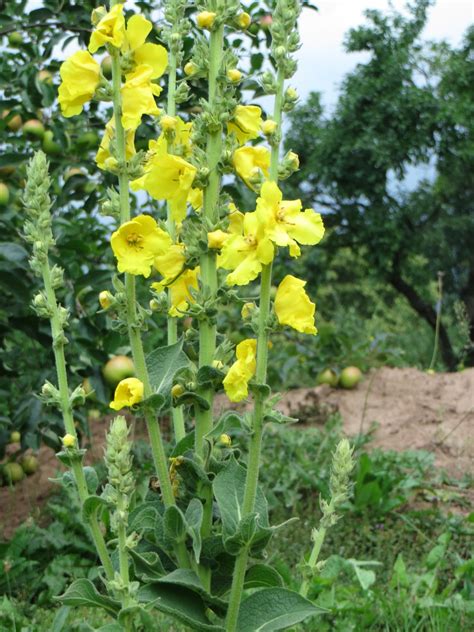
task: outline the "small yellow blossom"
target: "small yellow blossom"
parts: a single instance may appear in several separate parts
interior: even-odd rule
[[[232,442],[231,437],[227,434],[221,434],[219,437],[218,443],[222,446],[227,448],[231,446]]]
[[[271,135],[276,131],[277,127],[277,122],[272,119],[266,119],[262,124],[262,131],[266,136],[270,136]]]
[[[181,157],[165,152],[159,152],[151,157],[145,166],[145,175],[131,182],[132,190],[144,189],[154,198],[160,200],[169,200],[174,221],[178,223],[182,222],[186,214],[186,205],[188,196],[197,171],[195,167]]]
[[[256,340],[250,339],[246,339],[238,344],[236,348],[236,355],[237,359],[231,367],[223,381],[225,391],[230,401],[237,402],[241,401],[247,397],[248,393],[248,383],[255,373],[256,367]]]
[[[227,284],[232,285],[246,285],[255,279],[261,271],[263,266],[270,263],[274,257],[274,247],[265,230],[265,225],[259,221],[256,212],[244,214],[241,234],[232,234],[225,242],[218,262],[219,266],[233,271],[227,277]]]
[[[237,105],[231,120],[227,123],[228,134],[234,134],[239,144],[242,145],[249,140],[254,139],[258,137],[262,122],[261,113],[262,112],[260,107],[251,105],[249,106]]]
[[[125,407],[130,407],[142,401],[144,392],[144,385],[139,379],[131,377],[120,381],[116,388],[114,395],[114,400],[110,402],[109,407],[117,411],[118,411]]]
[[[115,133],[115,118],[113,117],[106,125],[105,132],[95,158],[98,167],[103,170],[115,170],[117,167],[117,161],[115,157],[111,156],[110,149],[110,145]],[[136,154],[135,143],[135,130],[131,129],[126,131],[126,159],[128,160]]]
[[[161,117],[159,123],[162,130],[167,131],[175,131],[178,123],[178,120],[175,116],[166,115]]]
[[[114,300],[112,294],[108,291],[104,290],[99,293],[99,303],[102,308],[102,309],[106,310],[110,308]]]
[[[266,234],[278,246],[289,246],[290,256],[300,256],[300,250],[298,244],[307,245],[315,245],[321,240],[324,234],[324,225],[320,214],[311,209],[302,210],[301,200],[282,201],[282,193],[275,182],[265,182],[262,187],[260,196],[257,200],[257,207],[256,212],[260,222],[266,224]]]
[[[245,320],[251,317],[252,313],[256,308],[256,306],[254,302],[247,302],[242,306],[241,313],[242,318]]]
[[[71,448],[75,446],[76,444],[76,437],[73,435],[68,433],[62,437],[62,443],[65,448]]]
[[[134,15],[127,21],[126,36],[126,49],[132,53],[134,62],[137,66],[146,65],[151,68],[151,78],[155,79],[162,76],[166,70],[168,63],[168,54],[165,48],[161,45],[145,42],[146,38],[152,29],[152,23],[141,15]]]
[[[291,275],[287,275],[280,284],[277,290],[274,305],[276,315],[280,324],[289,326],[300,332],[315,335],[317,332],[314,322],[315,308],[315,304],[311,302],[304,288],[306,284],[306,282]]]
[[[188,76],[190,76],[196,73],[198,69],[197,65],[194,62],[190,61],[185,64],[184,69],[184,73]]]
[[[66,117],[70,117],[81,113],[85,103],[92,99],[99,83],[100,77],[100,66],[87,51],[77,51],[62,64],[60,69],[61,83],[58,90],[58,99],[62,113]]]
[[[238,15],[236,19],[238,24],[241,29],[245,30],[250,26],[251,22],[251,17],[247,12],[243,12]]]
[[[167,278],[160,282],[152,284],[152,288],[158,292],[169,289],[170,307],[168,312],[170,316],[177,318],[183,317],[185,312],[190,304],[194,303],[194,298],[190,290],[197,291],[199,286],[198,280],[199,276],[199,267],[192,269],[186,269],[179,274],[179,276]]]
[[[237,69],[233,68],[227,71],[227,77],[231,82],[236,83],[240,82],[242,78],[242,72]]]
[[[160,228],[152,217],[147,215],[141,215],[121,225],[119,229],[112,234],[111,243],[114,254],[117,259],[119,272],[125,272],[136,275],[149,276],[156,257],[165,252],[171,245],[171,240],[168,234]]]
[[[109,44],[117,48],[121,47],[124,41],[125,35],[125,21],[123,13],[123,4],[116,4],[97,24],[92,34],[88,48],[90,53],[94,53],[103,46]]]
[[[184,387],[180,384],[174,384],[172,387],[171,392],[172,398],[176,398],[182,395],[185,391]]]
[[[221,230],[216,230],[208,233],[208,248],[213,249],[220,250],[225,242],[229,236],[229,234]]]
[[[202,11],[196,16],[196,20],[197,24],[200,28],[206,29],[210,29],[213,25],[216,17],[216,12]]]
[[[140,125],[142,116],[146,114],[158,116],[160,112],[153,97],[158,96],[161,92],[162,88],[156,84],[151,82],[151,78],[153,73],[152,68],[148,65],[144,64],[136,67],[134,71],[126,76],[126,83],[121,87],[122,101],[122,123],[125,129],[135,129]]]
[[[255,181],[259,181],[260,171],[265,177],[269,177],[270,159],[270,152],[266,147],[258,146],[254,147],[250,146],[245,146],[237,149],[233,155],[233,162],[236,173],[239,175],[249,188],[254,189]]]

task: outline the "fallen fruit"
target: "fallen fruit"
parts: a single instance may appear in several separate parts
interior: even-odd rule
[[[362,377],[362,373],[359,368],[354,366],[350,366],[342,369],[339,379],[339,385],[343,388],[347,389],[351,389],[355,388],[360,381]]]
[[[38,470],[39,462],[36,456],[32,455],[25,455],[21,461],[21,466],[25,474],[30,475],[34,474]]]
[[[14,484],[21,481],[24,478],[25,474],[20,464],[13,462],[6,464],[3,468],[3,473],[6,480],[8,484]]]
[[[16,431],[12,431],[10,435],[10,442],[13,443],[19,443],[21,440],[21,436],[20,432]]]
[[[327,384],[332,387],[336,386],[338,382],[338,378],[336,373],[330,369],[326,369],[318,374],[316,382],[318,385],[323,384]]]

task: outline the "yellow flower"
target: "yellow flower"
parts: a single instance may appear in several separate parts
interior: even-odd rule
[[[162,130],[167,131],[174,131],[176,128],[178,123],[178,119],[176,117],[168,115],[166,115],[161,117],[159,123]]]
[[[116,48],[120,48],[124,42],[125,34],[125,20],[123,14],[123,4],[117,4],[99,21],[92,34],[88,48],[90,53],[94,53],[101,47],[110,44]]]
[[[167,68],[168,62],[168,54],[165,48],[161,45],[145,42],[146,38],[152,29],[152,23],[141,15],[134,15],[127,21],[126,36],[126,40],[127,48],[132,52],[134,61],[137,66],[143,65],[147,65],[152,69],[151,78],[154,79],[162,76]]]
[[[203,190],[198,188],[191,188],[188,197],[188,201],[196,212],[199,212],[203,205]]]
[[[315,308],[315,304],[311,302],[307,294],[304,289],[306,282],[291,275],[287,275],[280,284],[277,290],[274,305],[276,315],[280,324],[289,326],[300,332],[315,335],[317,332],[314,322]]]
[[[256,340],[250,339],[246,339],[237,345],[236,350],[236,355],[237,359],[231,367],[223,381],[225,391],[230,401],[237,402],[241,401],[247,397],[248,393],[248,383],[255,373],[256,367],[256,349],[257,345]]]
[[[185,254],[185,248],[183,244],[173,244],[167,248],[165,252],[155,257],[154,264],[155,268],[159,271],[161,275],[167,279],[172,280],[179,275],[184,268],[186,259]]]
[[[272,119],[266,119],[262,124],[262,132],[267,136],[271,135],[276,131],[277,127],[277,122]]]
[[[227,71],[227,77],[230,81],[234,83],[238,83],[242,78],[242,72],[237,69],[233,68]]]
[[[114,395],[114,400],[110,402],[109,407],[117,411],[125,407],[129,407],[142,401],[143,399],[144,388],[143,384],[139,379],[131,377],[120,381],[116,388]]]
[[[157,116],[160,112],[155,102],[154,97],[160,95],[162,88],[150,81],[154,70],[148,65],[144,64],[136,67],[134,71],[126,76],[126,83],[121,87],[122,101],[122,123],[125,129],[135,129],[140,125],[142,116],[145,114]]]
[[[256,212],[244,214],[241,234],[232,234],[225,242],[222,249],[222,253],[218,261],[219,266],[233,271],[227,277],[227,284],[232,285],[245,285],[254,280],[262,270],[262,266],[270,263],[274,256],[274,247],[271,241],[265,233],[265,225],[259,222]]]
[[[99,293],[99,303],[103,310],[106,310],[110,308],[114,300],[112,294],[108,291],[104,290]]]
[[[250,26],[251,22],[251,17],[248,13],[244,12],[241,12],[237,17],[237,23],[240,27],[240,28],[244,30],[248,28]]]
[[[76,439],[73,435],[68,433],[62,437],[62,443],[65,448],[69,448],[74,447],[76,443]]]
[[[141,215],[121,225],[119,229],[112,234],[111,243],[114,254],[117,259],[119,272],[125,272],[146,277],[150,275],[152,266],[156,257],[165,252],[171,245],[171,240],[168,234],[160,228],[151,216]]]
[[[186,214],[186,202],[197,171],[195,167],[181,157],[165,152],[159,152],[151,157],[145,166],[145,175],[131,182],[132,190],[144,189],[154,198],[160,200],[169,200],[173,218],[178,223],[182,222]]]
[[[221,249],[224,243],[228,238],[230,234],[220,230],[216,230],[208,233],[208,247],[211,249],[217,249],[217,250]]]
[[[115,130],[115,119],[113,118],[106,124],[105,132],[95,158],[98,167],[103,170],[113,170],[117,168],[117,162],[116,158],[111,156],[110,151],[110,144],[114,136]],[[126,159],[129,160],[136,152],[134,143],[135,137],[135,130],[130,129],[126,131]]]
[[[197,24],[200,28],[206,29],[210,29],[214,23],[216,16],[216,12],[202,11],[196,16],[196,20]]]
[[[93,97],[100,80],[100,66],[87,51],[77,51],[62,64],[60,70],[61,82],[58,92],[58,98],[62,113],[66,117],[70,117],[81,113],[83,109],[83,105]]]
[[[245,146],[237,149],[233,155],[233,163],[237,174],[242,178],[249,188],[253,189],[255,183],[253,180],[259,180],[260,171],[268,178],[270,165],[270,151],[265,147],[259,146],[255,147]]]
[[[235,135],[239,144],[242,145],[249,140],[257,138],[262,124],[261,113],[261,108],[257,106],[248,106],[238,105],[235,110],[231,121],[229,121],[227,125],[228,133]]]
[[[170,307],[168,312],[170,316],[177,318],[183,317],[185,312],[190,304],[194,303],[194,298],[190,290],[198,291],[199,266],[198,268],[184,270],[177,278],[172,277],[164,280],[158,283],[153,283],[152,288],[158,292],[169,289]]]
[[[311,209],[302,210],[302,205],[300,200],[283,201],[281,192],[275,182],[265,182],[262,187],[260,196],[257,200],[257,207],[256,212],[260,222],[266,224],[266,232],[272,241],[279,246],[289,246],[291,256],[300,256],[300,250],[298,244],[307,245],[315,245],[321,240],[324,234],[324,225],[320,214]]]

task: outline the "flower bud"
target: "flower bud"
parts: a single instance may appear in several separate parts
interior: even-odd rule
[[[218,250],[221,249],[225,242],[228,237],[228,234],[221,230],[216,230],[208,233],[208,246],[210,249],[214,249]]]
[[[267,136],[271,135],[276,131],[277,127],[277,122],[272,119],[266,119],[262,124],[261,129],[262,127],[262,132]]]
[[[196,19],[198,27],[209,30],[213,26],[216,16],[216,12],[202,11],[197,15]]]
[[[184,387],[180,384],[174,384],[171,390],[171,394],[173,398],[177,398],[181,396],[185,391]]]
[[[298,100],[298,95],[297,91],[294,88],[290,87],[286,90],[285,95],[285,97],[288,101],[295,102]]]
[[[212,365],[212,367],[219,370],[223,369],[224,365],[222,361],[218,360],[213,360]]]
[[[234,69],[229,69],[227,72],[227,78],[233,83],[238,83],[242,78],[242,72],[237,69],[233,68]]]
[[[159,301],[155,299],[151,299],[149,302],[149,308],[154,312],[158,311],[161,309],[161,305]]]
[[[221,434],[218,442],[221,446],[226,447],[230,447],[232,443],[231,437],[227,434]]]
[[[253,302],[248,302],[243,305],[243,306],[241,310],[241,315],[243,319],[247,319],[251,317],[252,312],[256,307],[255,303]]]
[[[184,73],[188,76],[190,76],[196,73],[198,69],[197,65],[194,62],[190,61],[185,64],[184,69]]]
[[[177,123],[177,118],[172,116],[167,115],[163,115],[160,120],[160,124],[161,128],[165,131],[173,131],[176,129]]]
[[[299,160],[299,156],[294,152],[290,151],[287,155],[286,158],[289,164],[294,170],[298,169],[300,164]]]
[[[112,295],[109,291],[104,290],[99,293],[99,303],[102,309],[106,310],[110,308],[114,301],[114,299]]]
[[[73,435],[68,433],[62,437],[62,443],[64,448],[70,448],[74,447],[76,443],[76,439]]]
[[[237,16],[236,21],[238,25],[242,30],[246,30],[250,25],[252,20],[251,21],[251,16],[246,12],[242,12]]]
[[[281,58],[285,56],[286,52],[286,48],[283,46],[279,46],[275,48],[274,53],[274,57],[277,58]]]

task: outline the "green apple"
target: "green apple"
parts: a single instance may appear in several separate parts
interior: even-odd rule
[[[14,462],[11,462],[6,464],[3,468],[3,473],[6,480],[8,484],[14,484],[21,481],[25,476],[24,472],[22,468],[19,464]]]
[[[16,47],[20,46],[25,42],[21,33],[17,31],[14,31],[8,34],[8,41],[10,45]]]
[[[10,442],[13,443],[19,443],[21,440],[21,436],[20,432],[16,431],[12,431],[10,435]]]
[[[57,155],[61,153],[62,149],[60,145],[54,140],[54,133],[50,130],[45,131],[42,143],[42,148],[46,154],[51,155]]]
[[[10,110],[5,110],[2,114],[2,119],[8,119],[6,125],[11,131],[18,131],[21,127],[23,122],[21,117],[19,114],[15,114],[9,118]]]
[[[25,455],[21,461],[21,466],[25,474],[30,475],[34,474],[38,470],[39,462],[36,456],[32,455]]]
[[[338,378],[336,373],[332,369],[327,368],[318,374],[316,382],[318,385],[323,384],[327,384],[332,387],[336,386],[338,382]]]
[[[114,387],[122,380],[126,378],[135,376],[135,367],[132,359],[126,356],[118,355],[110,359],[103,368],[102,372],[105,380],[110,386]]]
[[[349,366],[342,370],[339,379],[339,384],[342,388],[349,389],[353,389],[358,385],[362,378],[362,373],[358,367],[353,366]]]
[[[4,183],[0,181],[0,206],[6,206],[8,203],[10,196],[9,190],[8,186]]]
[[[44,125],[37,119],[30,119],[24,123],[23,128],[23,132],[28,135],[35,137],[41,140],[44,137],[45,131]]]

